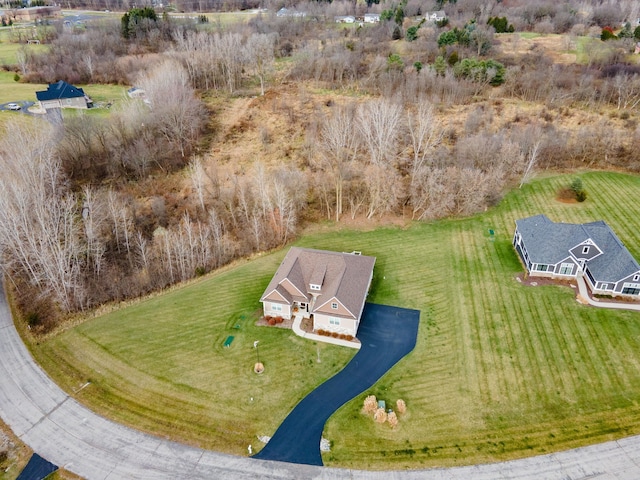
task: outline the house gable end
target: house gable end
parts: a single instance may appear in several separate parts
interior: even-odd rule
[[[272,291],[266,294],[261,298],[261,302],[265,302],[266,301],[271,302],[275,302],[289,304],[289,302],[281,293],[276,290],[272,290]]]
[[[297,296],[301,296],[307,298],[307,295],[298,288],[292,281],[287,278],[286,278],[281,281],[279,285],[292,295]]]
[[[575,258],[579,260],[583,260],[588,261],[602,254],[603,252],[591,238],[587,239],[569,250],[569,252]]]
[[[640,270],[634,272],[630,275],[622,279],[621,279],[617,282],[618,284],[629,283],[640,283]]]
[[[317,303],[314,309],[314,313],[318,312],[327,315],[347,317],[355,319],[356,317],[340,300],[335,297],[331,297],[331,298],[318,305]],[[337,304],[337,309],[332,308],[332,304]]]

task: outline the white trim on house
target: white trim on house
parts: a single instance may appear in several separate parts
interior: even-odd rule
[[[338,299],[334,297],[332,297],[320,305],[314,306],[314,310],[319,310],[326,306],[327,304],[332,303],[338,303],[339,307],[341,307],[345,309],[353,318],[355,318],[355,314],[348,308]],[[332,305],[331,308],[333,308]]]
[[[575,276],[573,271],[574,269],[575,263],[564,262],[560,264],[560,267],[557,273],[558,275],[569,276]],[[566,270],[568,267],[570,270],[568,274]]]

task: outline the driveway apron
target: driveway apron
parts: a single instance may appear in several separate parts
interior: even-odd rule
[[[325,423],[332,414],[344,404],[369,388],[415,347],[418,329],[420,311],[368,303],[365,307],[358,333],[358,337],[362,345],[360,350],[344,369],[318,387],[302,400],[285,419],[267,444],[254,458],[312,465],[323,465],[320,450],[320,443]]]

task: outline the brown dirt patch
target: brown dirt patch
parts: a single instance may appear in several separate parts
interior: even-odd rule
[[[578,203],[575,197],[575,193],[569,188],[564,188],[559,191],[556,197],[556,200],[563,203],[573,204],[574,203]]]
[[[524,285],[534,287],[548,285],[566,286],[573,289],[576,296],[580,303],[587,304],[589,303],[579,295],[576,280],[563,280],[544,277],[530,276],[522,273],[517,275],[516,276],[516,280]],[[603,295],[592,295],[591,291],[589,291],[589,295],[593,300],[608,303],[633,304],[640,304],[640,301],[629,298],[619,297],[614,297]]]
[[[555,279],[545,277],[541,277],[526,275],[523,273],[516,275],[517,280],[524,285],[533,287],[551,285],[564,286],[572,288],[577,288],[576,282],[574,281]]]

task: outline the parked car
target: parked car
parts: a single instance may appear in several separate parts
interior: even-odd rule
[[[21,110],[21,106],[18,104],[14,103],[10,103],[6,105],[9,110],[15,110],[13,111]]]

